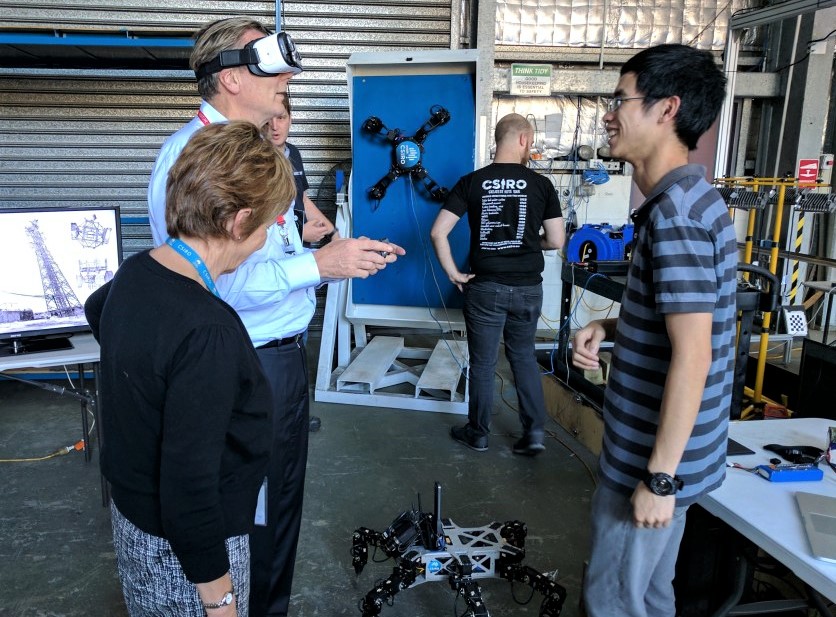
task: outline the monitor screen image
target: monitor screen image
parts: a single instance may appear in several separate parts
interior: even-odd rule
[[[97,289],[112,278],[121,261],[121,235],[119,207],[91,208],[42,208],[0,209],[0,355],[70,348],[69,337],[74,332],[90,331],[84,313],[84,302]]]

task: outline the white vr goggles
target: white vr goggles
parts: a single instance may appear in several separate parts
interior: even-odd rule
[[[290,35],[284,32],[278,32],[250,42],[242,49],[224,51],[211,61],[198,67],[196,71],[197,80],[227,68],[246,65],[252,74],[265,77],[283,73],[289,73],[298,74],[302,72],[300,55]]]

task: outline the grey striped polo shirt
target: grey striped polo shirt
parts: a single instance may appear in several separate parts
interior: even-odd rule
[[[633,217],[636,224],[635,242],[616,332],[612,364],[604,404],[605,431],[600,466],[601,482],[613,489],[630,495],[646,472],[657,429],[663,392],[671,357],[671,346],[664,320],[667,313],[712,313],[712,359],[697,420],[677,472],[686,484],[677,495],[677,506],[689,505],[721,484],[724,478],[727,431],[733,379],[736,324],[736,269],[738,260],[734,227],[721,196],[704,178],[704,167],[688,164],[666,174]]]

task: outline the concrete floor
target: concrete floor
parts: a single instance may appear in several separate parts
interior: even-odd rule
[[[304,515],[290,612],[296,617],[360,615],[358,604],[377,580],[390,574],[393,562],[369,563],[359,577],[352,572],[350,552],[352,533],[360,525],[383,531],[401,512],[416,504],[419,492],[425,510],[431,509],[433,482],[443,485],[443,515],[462,527],[481,526],[493,521],[522,520],[528,528],[526,565],[553,575],[569,591],[562,615],[577,617],[583,559],[587,552],[587,514],[593,483],[594,456],[553,420],[549,420],[547,450],[535,459],[514,456],[510,449],[520,425],[512,408],[515,398],[506,366],[501,365],[495,416],[489,452],[476,453],[450,440],[449,428],[464,421],[461,415],[314,403],[311,412],[322,419],[322,430],[311,434]],[[102,506],[95,440],[92,462],[85,463],[81,451],[41,462],[2,463],[2,495],[0,499],[0,616],[29,617],[126,616],[115,567],[108,510]],[[79,406],[74,401],[24,384],[0,381],[0,459],[38,457],[78,441],[81,429]],[[465,607],[446,583],[428,583],[402,591],[381,615],[417,617],[462,613]],[[528,588],[499,579],[480,580],[484,599],[493,617],[539,615],[540,594],[523,606],[514,601],[529,598]]]

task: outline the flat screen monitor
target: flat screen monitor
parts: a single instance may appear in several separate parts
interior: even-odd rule
[[[119,207],[58,208],[36,207],[30,208],[0,209],[0,351],[0,355],[71,349],[71,334],[90,330],[83,308],[88,296],[113,277],[122,257]]]
[[[799,370],[799,389],[795,412],[798,417],[812,417],[836,420],[836,405],[834,405],[832,391],[834,379],[836,375],[836,345],[828,345],[805,337],[803,343],[801,360]]]

